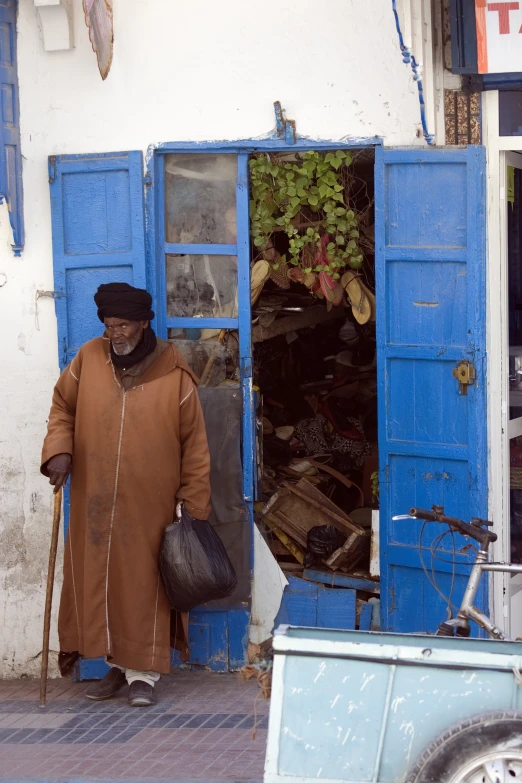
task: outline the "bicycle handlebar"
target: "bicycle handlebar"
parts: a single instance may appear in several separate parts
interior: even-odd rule
[[[478,542],[486,550],[489,544],[497,540],[497,534],[485,529],[493,523],[480,519],[476,519],[474,524],[467,523],[459,519],[449,517],[444,514],[442,508],[439,512],[438,507],[434,507],[432,511],[415,508],[410,509],[410,516],[423,521],[447,524],[452,528],[457,530],[464,535],[472,538]]]

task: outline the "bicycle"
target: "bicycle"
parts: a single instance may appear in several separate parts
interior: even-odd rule
[[[418,508],[411,508],[409,514],[396,517],[393,519],[409,519],[413,518],[425,522],[435,522],[448,525],[452,532],[459,532],[464,536],[474,539],[479,545],[479,549],[475,558],[461,604],[456,617],[443,621],[438,627],[435,635],[444,636],[470,637],[470,619],[483,629],[494,639],[506,641],[513,641],[486,614],[473,605],[483,572],[522,573],[522,566],[503,562],[488,562],[489,546],[497,540],[497,535],[488,529],[494,523],[480,518],[474,518],[468,523],[456,518],[446,516],[442,506],[433,506],[431,511]]]

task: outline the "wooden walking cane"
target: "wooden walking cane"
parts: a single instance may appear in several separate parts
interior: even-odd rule
[[[46,703],[47,680],[51,615],[56,560],[58,541],[60,522],[62,498],[62,488],[54,495],[54,508],[50,549],[44,618],[43,640],[41,670],[40,699],[40,707],[44,707]]]

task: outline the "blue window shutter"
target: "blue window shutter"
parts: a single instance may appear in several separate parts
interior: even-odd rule
[[[83,343],[101,334],[102,327],[97,317],[93,297],[99,284],[110,282],[126,282],[139,287],[146,287],[144,191],[142,152],[130,152],[92,155],[54,156],[49,158],[55,293],[59,343],[59,362],[62,369],[74,356]]]
[[[451,55],[452,59],[451,69],[453,73],[466,74],[478,74],[477,44],[475,10],[475,0],[450,0]]]
[[[17,4],[16,0],[0,0],[0,169],[0,199],[7,201],[14,242],[12,246],[15,256],[20,256],[24,245],[23,198],[19,113],[19,99],[17,69],[17,43],[16,24]]]
[[[444,506],[448,515],[467,519],[487,516],[487,443],[486,420],[485,151],[481,146],[457,150],[406,151],[377,149],[376,154],[376,251],[379,415],[381,599],[383,629],[400,632],[433,631],[446,617],[446,603],[431,585],[422,567],[419,540],[422,523],[412,520],[392,520],[395,515],[407,514],[411,507]],[[452,603],[460,604],[473,553],[464,548],[467,542],[455,535],[455,556],[450,535],[443,540],[442,560],[434,560],[434,572],[441,590],[447,596],[451,593],[453,560],[457,561]],[[476,369],[476,381],[463,396],[452,373],[459,360],[469,359]],[[430,544],[445,528],[432,522],[425,526],[422,556],[431,574]],[[486,586],[485,580],[476,605],[486,607]]]

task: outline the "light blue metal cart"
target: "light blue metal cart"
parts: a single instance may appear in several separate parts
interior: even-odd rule
[[[274,638],[274,662],[265,783],[308,783],[319,780],[329,783],[399,783],[405,781],[447,783],[503,783],[522,780],[522,710],[522,676],[522,644],[514,642],[303,628],[281,626]]]

